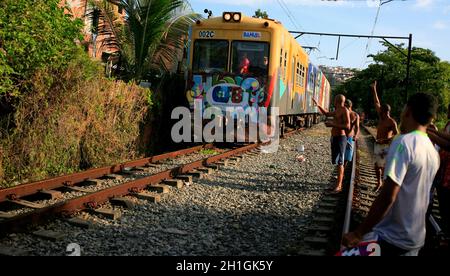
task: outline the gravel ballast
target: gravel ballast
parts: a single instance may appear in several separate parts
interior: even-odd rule
[[[122,216],[117,222],[84,213],[83,217],[93,221],[93,226],[88,229],[77,228],[62,220],[54,221],[38,228],[51,230],[63,233],[65,237],[56,241],[50,241],[39,238],[31,234],[12,234],[0,240],[0,244],[25,250],[32,255],[67,255],[66,246],[74,242],[81,246],[81,255],[284,255],[291,245],[298,242],[302,237],[304,229],[311,218],[311,212],[320,201],[325,189],[331,185],[334,167],[330,164],[330,132],[322,123],[300,133],[281,140],[279,150],[275,153],[267,154],[247,155],[236,165],[223,168],[203,179],[195,179],[194,184],[181,189],[173,188],[158,204],[130,197],[136,203],[133,209],[114,208],[121,211]],[[302,154],[306,161],[300,162],[296,159]],[[299,152],[300,145],[304,145],[304,152]]]

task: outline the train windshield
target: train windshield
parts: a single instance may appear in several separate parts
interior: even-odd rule
[[[266,42],[259,42],[237,41],[232,41],[232,73],[239,74],[263,75],[267,75],[268,70],[269,52],[269,44]]]
[[[221,73],[227,71],[228,57],[228,47],[229,43],[225,40],[196,40],[194,44],[193,63],[193,72],[200,73],[213,73],[217,72]]]

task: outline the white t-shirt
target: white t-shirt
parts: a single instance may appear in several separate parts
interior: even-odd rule
[[[423,247],[425,240],[425,232],[426,214],[429,203],[430,191],[433,181],[439,167],[440,162],[438,153],[425,132],[414,131],[407,134],[399,136],[392,142],[387,157],[387,161],[384,174],[384,179],[389,177],[397,184],[401,186],[397,197],[391,208],[383,219],[374,227],[373,231],[386,241],[391,244],[406,250],[411,250]]]

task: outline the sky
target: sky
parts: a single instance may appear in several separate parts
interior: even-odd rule
[[[212,11],[214,16],[222,16],[223,11],[239,11],[251,17],[258,8],[268,13],[269,17],[280,21],[288,30],[295,31],[354,34],[408,37],[409,33],[413,35],[413,47],[419,47],[431,49],[442,60],[450,61],[450,0],[395,0],[380,6],[380,0],[342,0],[332,1],[310,0],[189,0],[194,11],[204,15],[204,8]],[[341,38],[339,57],[336,61],[337,37],[305,35],[297,41],[303,46],[317,47],[319,50],[312,51],[310,55],[313,62],[318,65],[339,66],[362,69],[367,67],[372,60],[366,56],[384,50],[378,39],[352,38]],[[408,40],[390,40],[391,43],[408,43]]]

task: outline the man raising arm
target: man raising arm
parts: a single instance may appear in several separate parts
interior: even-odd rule
[[[397,124],[395,120],[390,116],[390,112],[391,108],[388,104],[381,105],[377,93],[377,81],[375,81],[371,86],[372,93],[376,110],[378,114],[379,118],[377,129],[377,134],[376,141],[374,146],[375,164],[375,170],[376,172],[378,185],[377,190],[381,189],[382,183],[382,177],[384,170],[385,162],[386,164],[385,158],[388,152],[390,144],[394,136],[398,134]]]

